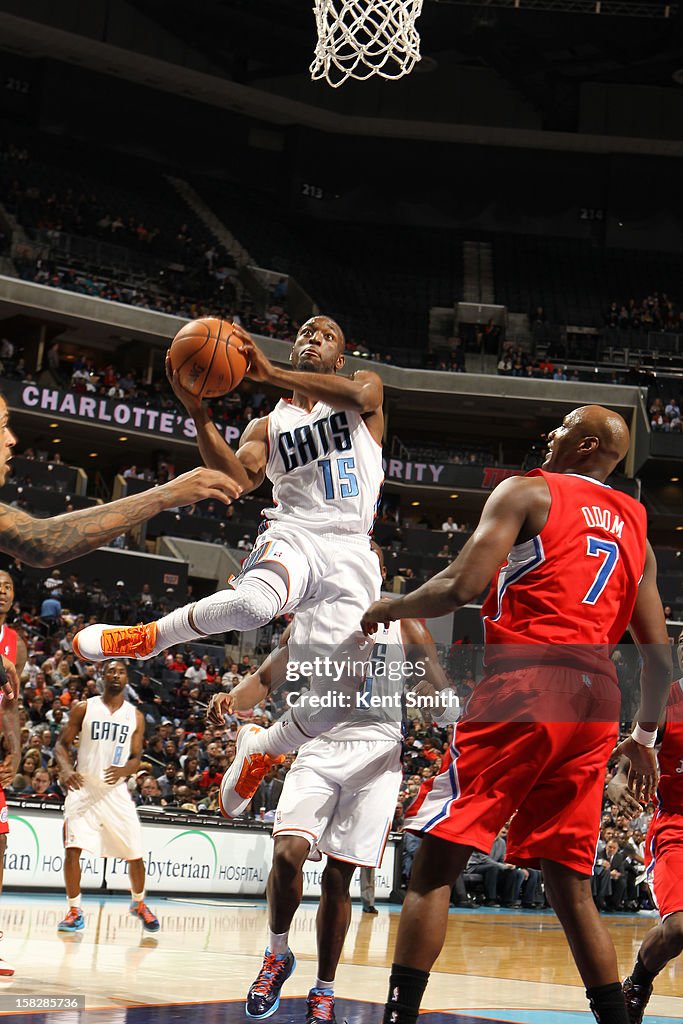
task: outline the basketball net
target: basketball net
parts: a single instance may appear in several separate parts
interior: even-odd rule
[[[376,74],[386,79],[397,79],[411,72],[420,58],[420,38],[415,26],[422,9],[423,0],[315,0],[315,8],[318,38],[314,59],[310,66],[312,80],[324,79],[335,89],[349,78],[364,80]]]

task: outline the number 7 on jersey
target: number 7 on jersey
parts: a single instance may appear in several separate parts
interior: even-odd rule
[[[597,557],[604,556],[592,584],[582,602],[591,605],[595,605],[605,589],[619,558],[619,549],[617,543],[592,536],[587,536],[587,556]]]

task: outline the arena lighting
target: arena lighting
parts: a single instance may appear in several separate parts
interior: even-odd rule
[[[61,443],[61,438],[53,438],[52,444],[57,444]]]
[[[49,427],[53,429],[58,427],[59,424],[56,422],[54,422],[49,424]]]
[[[126,442],[128,439],[128,437],[126,436],[120,436],[118,439],[119,442]]]
[[[96,452],[90,452],[89,455],[89,457],[93,458],[98,456],[98,453]]]
[[[420,502],[418,501],[413,501],[412,503],[411,501],[411,506],[416,507],[420,505]],[[683,529],[683,527],[680,527],[680,529]]]
[[[677,531],[683,531],[683,525],[678,525],[676,528]]]
[[[679,482],[680,477],[675,476],[670,478],[670,482]]]
[[[451,494],[450,497],[452,499],[456,499],[460,496],[457,494]]]

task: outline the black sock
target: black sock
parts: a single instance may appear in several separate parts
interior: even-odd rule
[[[631,975],[633,983],[640,986],[646,987],[652,984],[658,972],[652,973],[646,969],[639,953]]]
[[[590,1002],[590,1007],[599,1024],[630,1024],[621,985],[617,982],[610,984],[591,988],[586,990],[586,994]]]
[[[429,979],[429,972],[423,971],[393,963],[390,978],[389,995],[385,1008],[383,1024],[416,1024],[422,997]]]

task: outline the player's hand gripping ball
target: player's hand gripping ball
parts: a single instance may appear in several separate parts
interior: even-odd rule
[[[169,354],[172,371],[177,371],[180,385],[198,399],[217,397],[227,394],[240,384],[247,369],[247,356],[240,350],[243,343],[235,326],[231,322],[215,318],[202,318],[190,322],[179,331],[171,343]]]

